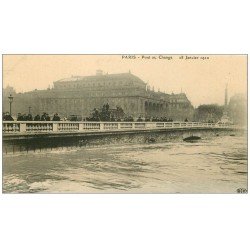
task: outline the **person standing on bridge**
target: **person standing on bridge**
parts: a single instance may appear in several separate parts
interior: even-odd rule
[[[39,114],[38,114],[34,117],[34,121],[40,121],[41,119]]]
[[[26,117],[27,121],[33,121],[33,118],[31,114],[28,114]]]
[[[58,113],[54,114],[52,121],[60,121],[60,118],[58,114],[56,114]]]
[[[6,112],[3,116],[3,120],[6,121],[14,121],[14,120],[10,114],[8,113],[10,112]]]

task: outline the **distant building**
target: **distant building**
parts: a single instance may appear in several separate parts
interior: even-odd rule
[[[89,116],[94,108],[101,108],[104,104],[108,103],[110,108],[114,109],[118,106],[122,108],[126,115],[130,115],[134,117],[151,117],[155,116],[159,117],[163,116],[177,120],[192,119],[194,109],[190,102],[184,93],[178,94],[166,94],[160,91],[156,92],[150,89],[150,87],[138,77],[130,73],[112,74],[105,74],[99,69],[94,76],[73,76],[69,78],[59,80],[54,82],[54,88],[45,90],[36,90],[29,92],[14,95],[13,112],[28,112],[28,107],[31,106],[33,114],[46,112],[50,114],[58,113],[62,116],[78,115],[84,117]],[[4,102],[4,108],[8,107]]]
[[[247,125],[247,99],[246,95],[242,94],[237,94],[233,96],[230,99],[228,107],[228,111],[230,119],[234,124],[243,125]]]

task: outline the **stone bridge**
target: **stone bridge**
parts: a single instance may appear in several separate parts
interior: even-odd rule
[[[191,122],[90,122],[84,121],[78,122],[62,121],[58,122],[48,121],[4,121],[2,126],[3,130],[3,152],[7,154],[8,153],[24,151],[33,151],[40,150],[44,148],[52,148],[91,145],[97,145],[117,143],[141,143],[148,142],[148,139],[152,138],[159,139],[159,137],[163,138],[177,137],[181,138],[182,134],[206,131],[215,132],[228,130],[227,131],[238,129],[234,126],[225,124]]]
[[[11,138],[39,136],[46,137],[52,136],[53,137],[58,136],[95,134],[98,133],[102,134],[109,133],[133,133],[153,131],[171,131],[182,130],[189,131],[199,129],[235,129],[235,126],[226,124],[211,123],[189,122],[90,122],[84,121],[78,122],[62,121],[58,122],[50,121],[3,121],[3,139]]]

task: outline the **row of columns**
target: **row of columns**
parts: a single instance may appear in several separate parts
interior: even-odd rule
[[[145,112],[147,116],[155,116],[164,115],[167,111],[167,105],[164,103],[158,103],[147,101],[145,101]]]

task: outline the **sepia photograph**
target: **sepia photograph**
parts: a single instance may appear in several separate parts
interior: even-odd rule
[[[226,194],[247,193],[248,176],[247,155],[247,55],[194,55],[176,54],[172,55],[134,54],[123,55],[105,54],[82,55],[4,54],[2,58],[3,76],[2,157],[2,193],[112,193],[142,193],[187,194]]]
[[[176,0],[141,1],[89,0],[59,1],[1,0],[0,4],[1,50],[1,108],[2,112],[0,149],[1,155],[0,188],[0,250],[43,250],[48,249],[97,250],[155,250],[217,250],[249,250],[250,199],[248,191],[249,117],[248,60],[249,50],[249,1],[220,1]]]

